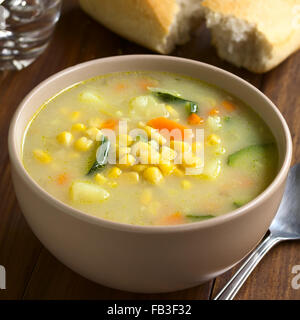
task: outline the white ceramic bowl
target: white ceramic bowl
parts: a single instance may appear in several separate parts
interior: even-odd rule
[[[194,286],[218,276],[237,263],[254,248],[267,231],[281,200],[291,160],[292,146],[289,130],[283,117],[271,101],[252,85],[232,74],[207,64],[180,58],[155,55],[132,55],[107,58],[91,61],[69,68],[50,77],[29,93],[19,106],[11,123],[9,135],[9,151],[11,162],[13,180],[17,198],[28,223],[36,235],[49,251],[70,268],[87,278],[104,285],[123,290],[148,293],[174,291]],[[40,187],[28,174],[22,164],[22,140],[26,126],[39,107],[48,99],[63,89],[77,82],[102,74],[114,72],[148,70],[173,72],[201,79],[232,93],[255,108],[256,112],[266,121],[275,136],[279,150],[280,169],[274,181],[262,194],[245,206],[222,216],[207,221],[175,226],[136,226],[117,223],[90,216],[71,207],[55,199]]]

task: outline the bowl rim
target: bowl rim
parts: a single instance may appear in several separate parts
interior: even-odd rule
[[[257,88],[250,83],[239,77],[227,71],[209,64],[190,59],[171,56],[164,56],[152,54],[135,54],[131,55],[115,56],[96,59],[81,63],[62,70],[52,75],[33,88],[23,99],[16,110],[10,124],[8,139],[8,145],[10,161],[16,171],[31,191],[48,203],[48,204],[73,217],[95,225],[115,230],[139,233],[155,234],[194,231],[219,225],[228,221],[240,218],[245,215],[252,209],[258,207],[263,201],[272,196],[278,188],[284,181],[288,173],[292,157],[292,141],[290,132],[287,124],[284,118],[273,102]],[[272,182],[266,189],[250,202],[244,206],[231,211],[227,213],[208,220],[178,225],[154,226],[134,225],[116,222],[93,216],[68,205],[57,199],[45,190],[34,181],[26,170],[18,154],[17,145],[15,142],[16,125],[27,102],[31,100],[35,93],[44,88],[57,79],[71,73],[80,71],[81,69],[95,64],[116,61],[124,63],[138,59],[150,59],[164,61],[168,61],[172,60],[179,63],[185,63],[194,64],[196,68],[200,66],[221,73],[229,78],[232,78],[242,83],[254,93],[262,97],[269,105],[280,121],[284,132],[285,145],[285,150],[284,159],[281,168]]]

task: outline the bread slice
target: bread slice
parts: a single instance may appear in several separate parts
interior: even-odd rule
[[[263,73],[273,68],[279,64],[290,55],[300,48],[300,24],[299,19],[300,7],[300,0],[205,0],[201,3],[204,8],[207,27],[211,29],[212,33],[213,43],[216,47],[220,57],[240,67],[244,67],[256,73]]]
[[[201,0],[79,0],[80,4],[84,11],[108,28],[126,38],[158,52],[166,54],[172,51],[177,44],[182,44],[189,40],[189,32],[196,19],[202,16]]]

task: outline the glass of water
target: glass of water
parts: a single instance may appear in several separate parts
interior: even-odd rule
[[[13,69],[21,70],[31,64],[44,51],[48,44],[56,23],[59,19],[61,6],[61,0],[0,0],[0,70]]]

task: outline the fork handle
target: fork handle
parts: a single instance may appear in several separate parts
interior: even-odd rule
[[[221,291],[217,295],[213,300],[232,300],[253,270],[269,250],[275,245],[283,239],[277,238],[279,237],[273,236],[270,232],[270,235],[263,240],[260,244],[249,256],[237,272],[233,276]]]

